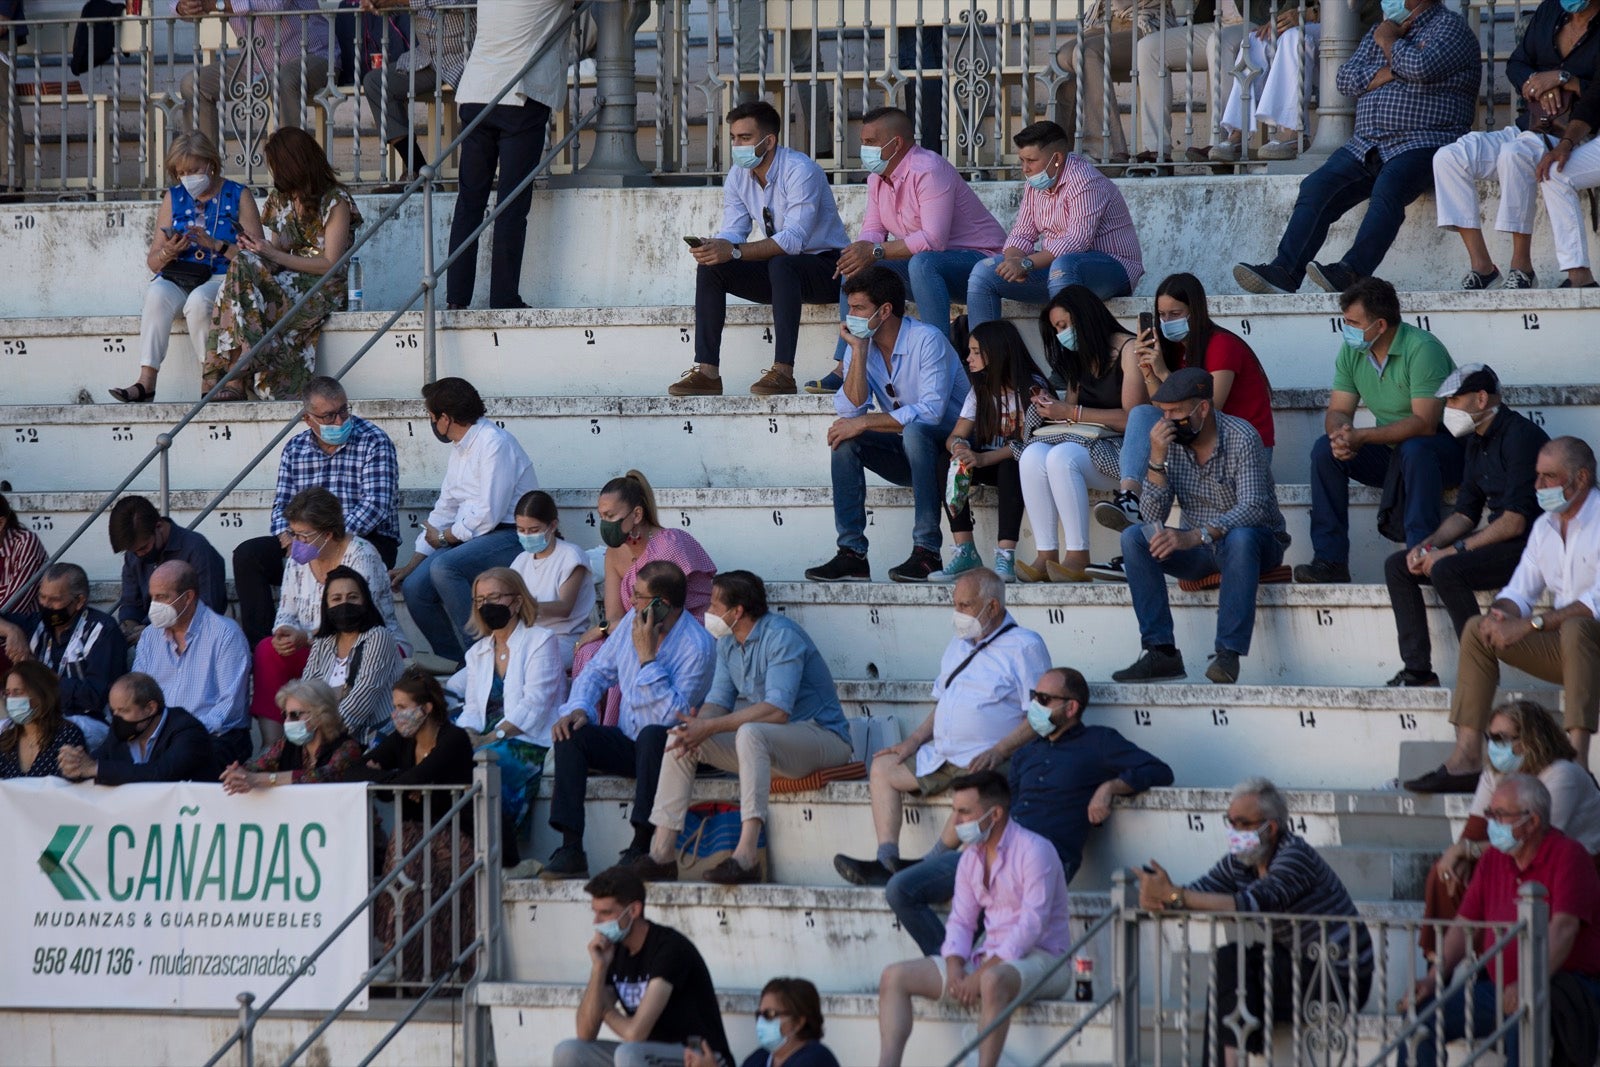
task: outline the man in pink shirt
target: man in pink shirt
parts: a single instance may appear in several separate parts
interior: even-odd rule
[[[970,274],[967,295],[969,328],[1000,318],[1001,299],[1041,304],[1072,284],[1083,284],[1103,299],[1132,294],[1143,273],[1140,246],[1128,208],[1118,188],[1085,158],[1072,153],[1067,133],[1054,122],[1042,121],[1025,127],[1014,137],[1025,185],[1018,213],[1002,255],[982,261]]]
[[[965,300],[970,272],[983,258],[1000,253],[1006,232],[951,163],[940,154],[916,145],[911,117],[898,107],[879,107],[863,116],[860,139],[862,164],[867,171],[867,207],[859,238],[841,252],[835,274],[841,281],[876,263],[900,275],[917,309],[917,317],[950,337],[950,302]],[[842,383],[837,366],[826,378],[807,383],[807,392],[834,393]],[[843,361],[844,345],[842,338],[836,348],[835,361]],[[846,297],[840,292],[841,322],[846,315]]]
[[[932,956],[889,965],[880,978],[880,1067],[899,1066],[912,1028],[911,997],[953,1001],[966,1008],[981,1007],[980,1028],[989,1025],[1018,994],[1044,979],[1031,998],[1060,998],[1069,987],[1073,976],[1065,955],[1071,944],[1068,890],[1060,860],[1049,840],[1010,821],[1011,792],[1004,776],[993,770],[962,776],[952,783],[954,824],[965,849],[957,869],[955,891],[940,960]],[[979,1067],[994,1067],[1000,1062],[1009,1026],[999,1026],[979,1047]],[[977,938],[980,920],[985,933]]]

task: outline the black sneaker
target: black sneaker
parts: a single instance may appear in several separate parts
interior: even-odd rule
[[[1236,282],[1247,292],[1262,294],[1289,294],[1297,291],[1299,287],[1286,270],[1273,264],[1249,264],[1239,263],[1232,269]]]
[[[562,845],[552,855],[540,874],[541,878],[547,880],[558,880],[586,878],[590,875],[585,852],[580,846]]]
[[[620,853],[616,866],[625,867],[631,866],[649,855],[649,845],[645,845],[631,845]]]
[[[1336,294],[1344,292],[1358,279],[1355,272],[1342,263],[1322,264],[1312,262],[1307,267],[1307,276],[1325,291]]]
[[[1440,687],[1440,680],[1436,673],[1431,671],[1423,672],[1413,671],[1409,669],[1403,669],[1387,681],[1386,685],[1392,687]]]
[[[1181,652],[1168,654],[1155,649],[1145,649],[1140,658],[1131,666],[1113,674],[1113,681],[1121,683],[1165,680],[1187,677]]]
[[[1403,782],[1406,791],[1429,794],[1454,793],[1474,793],[1479,785],[1480,772],[1474,771],[1457,774],[1449,771],[1442,763],[1438,768],[1419,777]]]
[[[889,570],[888,575],[892,581],[900,583],[926,583],[930,575],[942,570],[943,564],[940,553],[918,546],[913,548],[911,555],[901,564]]]
[[[1293,571],[1294,582],[1302,584],[1347,584],[1351,582],[1351,576],[1347,564],[1338,563],[1314,558],[1310,564],[1296,566]]]
[[[1105,581],[1126,582],[1127,578],[1124,569],[1124,558],[1118,555],[1105,563],[1096,564],[1092,563],[1086,567],[1085,572],[1090,578]]]
[[[839,875],[846,881],[854,885],[868,887],[881,887],[887,885],[892,872],[876,859],[868,860],[857,859],[838,853],[834,858],[834,866]]]
[[[1229,650],[1219,650],[1211,656],[1205,675],[1211,682],[1219,684],[1233,684],[1237,682],[1240,668],[1239,654]]]
[[[1136,493],[1126,490],[1117,491],[1114,501],[1102,501],[1095,504],[1092,513],[1096,521],[1103,527],[1119,533],[1129,527],[1140,521],[1140,498]]]
[[[822,565],[808,569],[805,573],[806,579],[817,582],[870,582],[870,566],[866,556],[841,547],[832,560]],[[934,570],[938,569],[937,558]]]

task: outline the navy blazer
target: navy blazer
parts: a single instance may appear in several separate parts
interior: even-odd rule
[[[221,772],[213,747],[211,736],[202,723],[183,708],[169,707],[144,764],[134,763],[128,743],[113,736],[106,744],[106,753],[98,762],[97,783],[105,786],[144,782],[217,781]]]

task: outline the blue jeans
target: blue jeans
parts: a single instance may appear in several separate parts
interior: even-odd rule
[[[1136,407],[1129,413],[1120,453],[1120,477],[1138,482],[1143,481],[1150,454],[1150,432],[1162,417],[1161,411],[1151,404],[1143,404]],[[1266,462],[1270,466],[1273,449],[1265,446],[1264,450]]]
[[[925,956],[940,956],[945,935],[945,925],[931,906],[952,900],[961,851],[955,850],[915,864],[894,875],[886,885],[886,899],[904,929],[915,941]],[[1078,859],[1068,863],[1064,861],[1066,882],[1070,883],[1079,865]]]
[[[1186,579],[1199,579],[1221,572],[1215,650],[1247,655],[1249,651],[1255,622],[1256,594],[1261,574],[1280,565],[1286,547],[1271,530],[1261,527],[1240,527],[1229,530],[1219,543],[1178,551],[1159,562],[1150,553],[1144,523],[1127,527],[1121,534],[1124,573],[1130,588],[1144,648],[1176,644],[1165,575]]]
[[[944,251],[926,251],[914,254],[909,260],[884,260],[877,264],[899,275],[907,287],[909,298],[915,303],[919,319],[938,328],[948,338],[950,334],[950,305],[953,300],[965,301],[969,277],[973,269],[984,257],[984,253],[975,250],[953,249]],[[842,322],[848,313],[846,297],[841,286],[840,297],[840,317]],[[844,358],[845,346],[843,338],[838,338],[834,360],[839,361]],[[959,355],[964,361],[966,353],[960,351]]]
[[[902,434],[871,430],[840,444],[831,454],[834,511],[838,546],[863,555],[867,552],[865,471],[870,470],[892,484],[914,488],[913,544],[937,553],[940,548],[943,485],[949,458],[944,445],[956,421],[953,414],[938,426],[917,422],[907,423]]]
[[[1057,257],[1046,267],[1036,267],[1022,283],[1002,280],[995,270],[1003,257],[987,257],[972,269],[967,288],[968,328],[1001,318],[1001,300],[1008,299],[1023,303],[1042,304],[1071,284],[1085,285],[1103,299],[1130,295],[1132,290],[1125,268],[1114,257],[1099,251],[1066,254]]]
[[[1401,462],[1404,491],[1404,524],[1408,549],[1426,539],[1440,525],[1443,489],[1460,484],[1464,456],[1462,443],[1443,431],[1430,435],[1408,439],[1395,447],[1376,444],[1364,445],[1351,460],[1335,459],[1326,435],[1318,439],[1311,452],[1311,540],[1315,559],[1347,565],[1349,556],[1348,517],[1348,485],[1350,478],[1369,486],[1382,487],[1391,462]]]
[[[1433,148],[1412,149],[1380,164],[1375,149],[1363,160],[1344,147],[1302,182],[1293,211],[1272,263],[1288,272],[1297,287],[1304,278],[1306,265],[1318,254],[1332,223],[1363,201],[1371,201],[1353,243],[1340,261],[1358,277],[1374,274],[1403,224],[1406,206],[1433,187]]]
[[[508,566],[520,551],[515,529],[506,528],[478,536],[462,544],[428,555],[405,580],[402,589],[409,613],[435,655],[458,662],[464,658],[464,650],[473,641],[463,629],[471,613],[472,583],[476,576],[493,567]]]

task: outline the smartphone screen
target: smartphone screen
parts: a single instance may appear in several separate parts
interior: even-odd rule
[[[697,248],[705,243],[703,238],[696,236],[684,236],[682,240],[691,248]]]
[[[1140,334],[1150,331],[1154,329],[1154,315],[1150,312],[1140,312],[1138,322],[1138,326]]]

